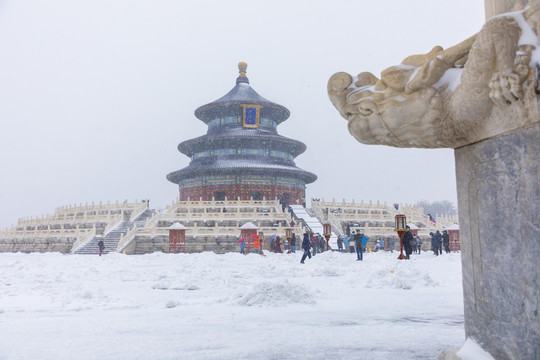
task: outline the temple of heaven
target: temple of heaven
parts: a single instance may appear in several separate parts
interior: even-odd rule
[[[291,204],[304,204],[306,184],[312,183],[317,179],[316,175],[296,167],[294,158],[305,151],[306,147],[302,142],[284,137],[277,133],[277,125],[289,118],[291,112],[285,107],[267,100],[259,95],[250,85],[246,74],[247,64],[242,62],[238,65],[240,73],[236,81],[236,86],[224,96],[217,100],[196,109],[195,116],[209,126],[205,135],[180,143],[177,150],[191,158],[189,165],[182,169],[168,174],[167,179],[179,186],[180,200],[238,200],[246,200],[279,199],[284,206]]]

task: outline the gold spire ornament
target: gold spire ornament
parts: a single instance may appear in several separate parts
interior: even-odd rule
[[[239,73],[239,77],[246,77],[247,63],[245,62],[239,62],[238,65]]]

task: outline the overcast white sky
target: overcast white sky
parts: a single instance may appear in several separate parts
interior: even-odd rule
[[[331,105],[326,92],[327,79],[335,72],[344,71],[354,74],[367,70],[378,76],[384,68],[399,63],[408,55],[427,52],[435,45],[451,46],[478,32],[484,21],[483,0],[456,0],[244,1],[136,1],[132,0],[50,1],[0,0],[0,204],[0,229],[16,224],[17,218],[51,213],[59,206],[83,202],[149,198],[151,207],[164,207],[178,196],[177,186],[167,181],[165,175],[188,165],[189,159],[175,149],[178,143],[204,134],[207,127],[193,115],[195,109],[224,95],[235,85],[238,61],[247,61],[250,84],[260,95],[289,109],[292,116],[278,128],[279,134],[305,142],[308,150],[294,160],[298,166],[318,175],[318,180],[307,187],[307,197],[415,203],[419,200],[456,200],[455,172],[453,150],[401,149],[360,144],[348,133],[346,122]]]

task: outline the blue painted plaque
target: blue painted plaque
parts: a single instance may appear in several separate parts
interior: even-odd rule
[[[260,110],[261,106],[259,105],[250,105],[244,104],[243,107],[243,126],[249,128],[257,128],[259,127],[260,119]]]
[[[245,121],[246,125],[256,125],[257,113],[257,109],[255,108],[246,108],[245,111],[246,111],[245,116]]]

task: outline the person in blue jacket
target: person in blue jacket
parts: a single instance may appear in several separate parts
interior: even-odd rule
[[[303,264],[305,260],[306,257],[309,257],[311,260],[311,255],[310,251],[311,243],[309,236],[308,232],[304,233],[302,244],[302,248],[304,251],[304,253],[301,259],[301,263]]]
[[[246,255],[245,250],[245,246],[246,244],[245,239],[246,241],[245,237],[243,238],[241,238],[239,242],[240,246],[240,253]]]
[[[294,233],[293,232],[292,237],[290,241],[290,252],[295,253],[296,247],[296,238]]]
[[[362,252],[366,252],[367,246],[367,242],[368,238],[365,234],[361,234],[363,235],[362,240]]]

